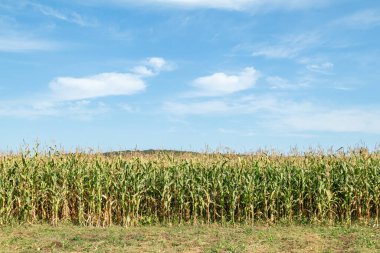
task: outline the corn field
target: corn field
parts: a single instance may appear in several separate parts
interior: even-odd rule
[[[223,154],[181,154],[159,153],[146,155],[140,153],[113,155],[78,153],[63,153],[53,150],[43,153],[39,152],[23,151],[17,154],[0,155],[0,224],[48,222],[52,224],[63,222],[94,226],[107,226],[112,225],[133,226],[145,224],[185,224],[279,222],[325,223],[329,224],[359,222],[378,226],[380,213],[380,154],[361,149],[348,152],[323,153],[313,152],[291,155],[257,153],[249,155]]]

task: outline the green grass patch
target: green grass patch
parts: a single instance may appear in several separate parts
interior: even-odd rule
[[[280,225],[270,226],[263,225],[247,226],[242,225],[238,226],[205,225],[193,226],[148,226],[125,228],[118,226],[113,226],[105,228],[87,227],[68,225],[60,225],[55,227],[48,225],[21,225],[17,226],[8,226],[0,228],[0,252],[211,252],[339,252],[380,252],[380,229],[366,226],[353,226],[349,227],[339,226],[334,227],[305,225],[305,226]]]

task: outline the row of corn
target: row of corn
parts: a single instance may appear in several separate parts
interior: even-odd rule
[[[257,153],[249,155],[219,154],[172,154],[168,153],[119,155],[50,152],[42,154],[26,151],[14,154],[0,156],[0,224],[48,222],[54,224],[61,222],[69,222],[82,225],[108,226],[113,224],[127,226],[162,223],[167,224],[177,223],[188,224],[221,223],[290,222],[317,223],[344,223],[359,222],[375,225],[379,223],[380,211],[380,154],[367,152],[357,151],[326,154],[318,152],[288,155]]]

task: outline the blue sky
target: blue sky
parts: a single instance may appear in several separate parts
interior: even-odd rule
[[[200,150],[228,147],[236,151],[251,151],[261,148],[273,148],[283,150],[296,146],[301,149],[312,147],[333,147],[366,145],[372,148],[380,143],[380,74],[380,2],[370,0],[290,0],[286,1],[276,0],[116,0],[22,1],[0,0],[0,150],[17,149],[22,143],[33,143],[37,140],[43,144],[63,146],[68,149],[90,147],[103,150],[165,148],[169,149]]]

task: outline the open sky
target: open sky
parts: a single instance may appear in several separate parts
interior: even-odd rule
[[[261,148],[274,148],[285,151],[294,146],[298,148],[365,145],[373,149],[380,141],[380,2],[376,0],[149,0],[65,0],[28,1],[0,0],[0,149],[4,151],[17,148],[25,142],[31,144],[38,140],[43,144],[64,146],[68,149],[90,147],[103,150],[164,148],[168,149],[201,150],[228,147],[236,151],[251,151]]]

